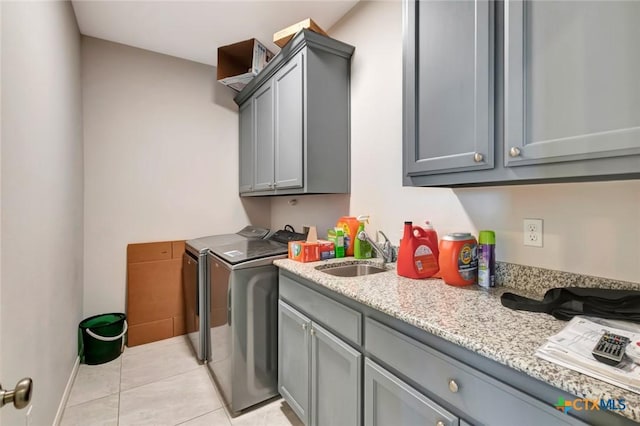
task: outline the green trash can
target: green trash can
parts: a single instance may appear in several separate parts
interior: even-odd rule
[[[122,313],[108,313],[94,316],[87,318],[80,322],[78,331],[79,345],[79,354],[81,361],[86,364],[93,365],[105,363],[116,359],[122,352],[124,348],[125,338],[128,328],[126,320],[126,315]]]

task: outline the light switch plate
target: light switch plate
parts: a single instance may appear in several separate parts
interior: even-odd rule
[[[525,246],[543,247],[543,219],[524,219],[523,232],[523,241]]]

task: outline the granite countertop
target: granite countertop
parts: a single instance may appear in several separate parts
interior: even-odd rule
[[[541,359],[533,354],[545,342],[546,338],[559,332],[568,323],[556,319],[547,314],[511,310],[501,305],[500,295],[508,291],[522,295],[541,299],[542,295],[535,290],[505,287],[484,289],[477,286],[459,287],[447,285],[440,279],[415,280],[398,276],[395,272],[395,264],[388,264],[389,272],[357,277],[336,277],[314,269],[318,266],[354,262],[353,257],[308,263],[301,263],[287,259],[275,260],[275,265],[345,296],[470,350],[577,396],[592,399],[612,399],[625,398],[628,409],[615,412],[636,421],[640,421],[640,395]],[[380,264],[377,259],[370,259],[367,263]]]

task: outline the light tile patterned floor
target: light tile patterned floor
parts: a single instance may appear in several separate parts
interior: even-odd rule
[[[205,367],[197,363],[184,336],[174,338],[126,349],[119,358],[111,362],[97,366],[81,365],[76,378],[60,426],[128,426],[133,425],[150,426],[303,426],[287,404],[280,399],[269,403],[235,418],[230,417]]]

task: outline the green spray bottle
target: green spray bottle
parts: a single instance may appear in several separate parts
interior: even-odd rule
[[[359,225],[358,229],[354,243],[354,257],[357,259],[368,259],[372,257],[372,252],[373,250],[369,242],[361,240],[358,237],[361,232],[365,231],[365,223],[368,223],[369,215],[362,215],[357,217],[358,222],[359,220]]]

